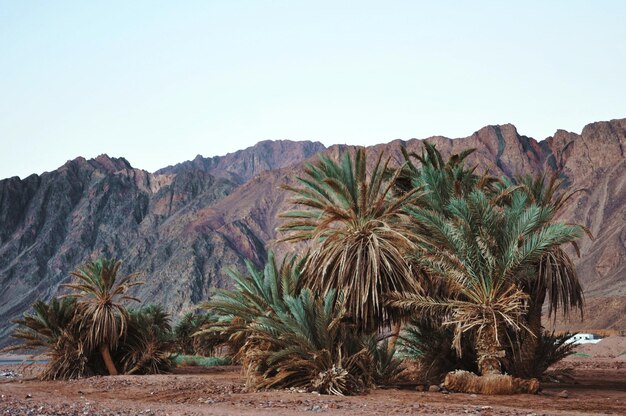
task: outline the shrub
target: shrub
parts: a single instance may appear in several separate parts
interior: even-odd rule
[[[70,297],[62,299],[53,298],[48,304],[38,299],[33,305],[33,313],[25,313],[23,319],[14,321],[18,326],[11,336],[22,341],[21,344],[8,348],[7,351],[22,350],[39,350],[43,348],[49,357],[47,365],[41,376],[44,380],[66,379],[86,376],[94,373],[94,367],[101,366],[97,362],[98,354],[93,355],[84,341],[85,336],[75,318],[76,312],[76,300]]]
[[[250,334],[241,354],[248,385],[254,389],[271,388],[301,387],[324,394],[344,395],[361,393],[369,388],[373,382],[373,357],[363,338],[356,335],[354,330],[342,321],[345,311],[343,304],[335,301],[335,295],[332,290],[323,298],[314,296],[310,289],[304,289],[297,297],[286,296],[285,301],[286,309],[266,316],[259,316],[250,326]]]
[[[118,361],[122,363],[124,374],[156,374],[168,371],[173,365],[170,352],[172,341],[170,319],[160,306],[151,305],[140,309],[129,311],[129,323],[126,337],[115,352],[115,357],[120,357]]]
[[[452,328],[444,327],[437,322],[428,318],[418,319],[414,320],[404,328],[399,338],[399,355],[408,358],[417,360],[420,367],[420,377],[430,384],[440,384],[448,372],[458,369],[476,372],[477,369],[475,362],[475,353],[469,346],[467,342],[463,343],[463,351],[460,357],[451,345],[454,336]]]
[[[524,375],[528,374],[533,378],[541,378],[550,366],[575,353],[576,344],[567,341],[574,335],[570,333],[566,333],[559,335],[544,331],[539,340],[533,359],[528,361],[522,361],[514,349],[507,355],[511,358],[505,364],[505,370],[516,377],[522,370]]]

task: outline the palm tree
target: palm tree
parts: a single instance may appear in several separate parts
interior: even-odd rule
[[[128,314],[127,331],[124,342],[118,346],[115,352],[115,356],[121,364],[125,374],[157,374],[168,370],[172,366],[171,353],[171,324],[169,315],[158,305],[149,305],[139,309],[129,309]]]
[[[443,209],[445,215],[438,211],[427,208],[413,207],[407,209],[417,223],[427,231],[429,238],[419,243],[415,261],[429,274],[441,278],[447,289],[440,298],[416,293],[410,295],[397,293],[391,297],[391,306],[416,312],[444,316],[444,324],[454,327],[453,345],[459,355],[462,350],[462,340],[464,336],[470,337],[476,350],[479,373],[484,376],[501,374],[501,362],[505,355],[503,346],[507,327],[515,333],[525,329],[522,317],[526,312],[528,297],[517,284],[515,277],[522,270],[538,261],[547,253],[563,244],[573,241],[582,234],[581,227],[551,222],[555,212],[549,207],[515,204],[505,207],[498,206],[499,196],[489,198],[483,190],[476,190],[461,198],[453,197]]]
[[[247,373],[248,382],[253,388],[302,387],[325,394],[341,395],[362,392],[371,385],[375,364],[368,345],[344,322],[344,309],[342,300],[336,297],[334,291],[330,291],[323,297],[315,296],[310,289],[305,288],[295,297],[287,295],[284,299],[285,308],[277,309],[275,313],[262,315],[249,325],[250,334],[242,350],[244,368]]]
[[[287,257],[279,266],[270,250],[266,266],[261,270],[247,261],[247,274],[231,273],[235,288],[231,290],[219,290],[204,307],[217,313],[222,319],[195,335],[209,334],[219,332],[230,337],[230,341],[242,345],[236,356],[242,363],[248,385],[252,388],[264,388],[297,386],[310,388],[322,392],[341,394],[355,392],[369,385],[370,354],[353,329],[347,330],[341,297],[331,291],[323,297],[317,295],[307,288],[300,290],[297,283],[302,277],[302,269],[305,259]]]
[[[217,322],[208,325],[208,327],[195,333],[195,336],[210,335],[218,331],[223,336],[228,338],[230,343],[241,346],[249,334],[249,324],[261,316],[286,310],[285,296],[296,296],[299,292],[297,286],[302,274],[302,269],[305,259],[299,259],[294,256],[285,258],[279,266],[276,261],[274,253],[270,250],[265,267],[261,270],[255,267],[252,262],[246,260],[247,274],[241,274],[233,270],[229,271],[236,290],[230,290],[218,289],[210,301],[206,302],[202,307],[218,314]]]
[[[417,199],[420,195],[416,189],[409,190],[401,196],[394,195],[394,190],[400,171],[390,178],[386,175],[390,159],[383,162],[381,153],[372,169],[368,174],[366,152],[362,147],[354,153],[353,159],[347,152],[338,163],[323,155],[315,165],[307,165],[304,177],[298,177],[299,186],[283,186],[295,195],[289,202],[303,208],[280,214],[286,221],[278,230],[289,233],[282,241],[299,241],[312,242],[312,249],[305,265],[300,283],[300,287],[308,287],[323,294],[333,291],[346,293],[346,309],[363,332],[374,332],[383,324],[397,323],[401,315],[385,307],[383,300],[384,295],[393,291],[414,292],[420,289],[410,265],[405,259],[405,254],[414,249],[413,229],[403,208]]]
[[[542,308],[547,298],[548,304],[548,315],[556,317],[557,311],[562,310],[563,315],[568,315],[572,309],[579,309],[582,318],[584,300],[583,291],[574,266],[571,259],[560,245],[547,251],[534,265],[516,276],[519,286],[528,296],[528,310],[525,317],[526,325],[529,331],[521,336],[519,359],[519,363],[515,364],[515,370],[520,376],[529,377],[540,376],[534,372],[532,368],[542,368],[530,364],[536,359],[536,351],[540,344],[543,333],[542,320]],[[527,205],[535,204],[542,207],[549,207],[556,216],[565,204],[578,190],[568,192],[562,191],[566,181],[559,179],[556,173],[548,179],[543,174],[535,177],[528,175],[516,178],[513,183],[505,182],[504,186],[519,185],[524,192],[512,194],[510,200],[505,202],[510,204]],[[581,255],[575,240],[570,242],[578,255]],[[586,227],[578,225],[589,237],[594,238]]]
[[[38,299],[33,305],[34,313],[25,313],[23,319],[14,321],[19,327],[10,335],[22,341],[22,343],[8,348],[4,351],[23,350],[39,350],[44,348],[48,359],[48,363],[40,378],[47,380],[64,379],[81,377],[91,373],[92,369],[89,362],[91,351],[86,347],[78,324],[75,318],[76,314],[76,300],[70,297],[62,299],[52,298],[48,304]]]
[[[194,354],[194,341],[193,334],[197,332],[205,323],[209,323],[208,315],[202,315],[191,312],[187,312],[174,327],[174,334],[177,351],[183,354]]]
[[[482,190],[489,196],[499,195],[498,204],[511,204],[515,198],[515,203],[528,206],[532,204],[551,208],[556,216],[565,203],[577,192],[561,192],[564,183],[556,174],[547,179],[545,175],[518,177],[511,181],[505,178],[498,180],[487,175],[479,176],[474,173],[476,168],[468,169],[463,166],[464,159],[472,153],[473,149],[451,156],[446,162],[434,145],[426,143],[421,156],[402,149],[406,162],[398,183],[402,192],[417,186],[427,192],[420,202],[448,218],[453,214],[446,211],[450,198],[468,196],[474,189]],[[543,302],[548,298],[549,315],[555,315],[559,309],[566,315],[574,308],[579,308],[582,314],[583,294],[571,260],[562,247],[558,246],[549,251],[531,267],[518,274],[515,278],[521,290],[528,295],[528,306],[524,322],[529,331],[524,331],[520,334],[519,351],[508,364],[507,369],[522,377],[535,377],[540,375],[530,370],[543,367],[530,364],[535,357],[542,335],[541,315]],[[422,280],[431,284],[426,290],[430,293],[436,293],[442,287],[433,287],[432,281],[426,274]],[[427,230],[420,230],[424,238],[428,239]],[[419,168],[413,163],[412,158],[420,162]],[[576,242],[572,241],[573,248],[578,252]]]
[[[87,332],[87,344],[90,349],[98,349],[110,375],[117,375],[118,372],[111,357],[111,350],[115,349],[120,338],[124,336],[127,328],[129,317],[126,309],[121,302],[127,300],[140,301],[136,298],[126,295],[129,289],[143,283],[134,280],[138,277],[137,273],[130,274],[120,279],[117,275],[122,261],[103,259],[99,259],[85,263],[71,274],[77,281],[62,286],[73,290],[72,296],[77,299],[77,312],[81,327]]]
[[[467,196],[476,189],[481,190],[489,196],[494,195],[499,191],[500,180],[485,173],[480,176],[476,174],[476,166],[467,168],[464,160],[476,150],[469,149],[457,154],[453,154],[446,161],[434,144],[424,142],[421,154],[410,153],[402,146],[401,151],[405,160],[396,184],[397,193],[403,194],[413,189],[422,189],[422,194],[417,202],[418,205],[439,213],[448,219],[454,214],[447,209],[452,198],[462,198]],[[418,268],[415,272],[420,274],[423,292],[433,295],[446,289],[439,284],[439,280]],[[422,240],[429,240],[429,230],[414,222],[415,229]]]
[[[35,349],[41,347],[50,347],[54,345],[62,334],[71,324],[75,314],[75,309],[76,303],[74,298],[69,297],[61,300],[53,297],[49,304],[39,300],[33,304],[34,313],[26,313],[22,319],[13,322],[20,326],[12,333],[12,337],[22,340],[23,343],[11,349]]]
[[[466,158],[477,149],[469,149],[453,155],[446,161],[434,144],[425,142],[421,155],[414,152],[409,153],[406,148],[400,147],[405,160],[395,187],[401,194],[416,188],[424,190],[424,194],[420,202],[439,212],[444,212],[447,205],[451,198],[464,196],[476,189],[481,189],[488,193],[495,191],[499,180],[492,176],[486,174],[480,175],[475,174],[477,167],[467,168],[464,163]],[[413,160],[420,162],[418,167]]]

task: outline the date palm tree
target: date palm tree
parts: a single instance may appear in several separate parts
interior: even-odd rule
[[[473,149],[452,156],[446,161],[434,145],[425,143],[422,154],[410,153],[402,149],[406,162],[398,183],[402,192],[418,186],[426,192],[421,204],[449,218],[453,215],[447,208],[451,198],[455,197],[459,198],[468,195],[476,189],[484,191],[486,195],[499,199],[492,201],[500,205],[515,204],[519,207],[534,205],[550,208],[554,213],[553,220],[565,203],[577,192],[563,192],[564,181],[560,180],[556,174],[548,179],[544,174],[534,177],[530,175],[519,177],[512,180],[495,178],[485,175],[479,176],[475,174],[476,168],[466,168],[463,161],[472,153]],[[524,318],[524,323],[529,330],[519,334],[519,352],[507,364],[507,370],[524,377],[539,377],[531,368],[543,368],[529,364],[535,359],[536,351],[542,336],[542,306],[547,297],[549,314],[554,316],[559,309],[566,315],[573,309],[578,308],[582,312],[583,299],[582,288],[579,282],[572,261],[562,247],[558,246],[548,251],[534,264],[519,272],[515,277],[518,286],[528,297],[528,308]],[[428,290],[431,294],[439,290],[431,284]],[[428,238],[428,231],[422,228],[423,237]],[[578,252],[576,242],[572,241],[573,248]],[[589,234],[585,227],[580,228]],[[415,159],[420,165],[413,164]],[[431,279],[423,279],[426,283]]]
[[[261,270],[247,261],[247,274],[231,273],[235,288],[231,290],[220,289],[204,306],[224,318],[195,335],[219,333],[219,337],[230,336],[229,341],[242,345],[236,356],[242,364],[248,386],[252,388],[304,387],[324,393],[343,394],[355,393],[369,386],[372,365],[369,350],[355,331],[344,322],[344,308],[340,298],[332,291],[322,297],[315,294],[307,288],[301,290],[297,287],[302,271],[304,260],[288,256],[279,266],[270,250],[266,266]]]
[[[547,299],[548,307],[548,315],[556,317],[559,310],[565,315],[569,314],[572,309],[579,309],[582,318],[584,300],[583,291],[574,266],[570,257],[560,245],[548,251],[534,264],[516,276],[519,286],[528,296],[528,310],[525,317],[525,322],[529,331],[521,335],[519,356],[511,369],[520,376],[531,377],[539,376],[531,370],[537,366],[530,365],[535,358],[543,333],[542,320],[542,308]],[[505,202],[509,204],[528,205],[535,204],[539,206],[549,208],[556,216],[568,200],[580,190],[564,191],[565,182],[555,174],[548,178],[543,174],[535,177],[528,175],[516,178],[513,182],[505,183],[507,185],[518,184],[524,192],[512,194],[510,200]],[[589,237],[594,238],[586,227],[578,225],[579,229],[585,232]],[[576,241],[571,241],[572,246],[577,254],[581,255]]]
[[[122,261],[110,259],[99,259],[94,261],[90,261],[70,273],[76,281],[62,285],[74,291],[70,294],[77,300],[77,312],[81,327],[86,333],[86,342],[89,348],[99,350],[106,367],[110,375],[117,375],[118,371],[111,357],[111,350],[115,349],[119,341],[126,333],[129,317],[126,309],[122,302],[129,300],[140,301],[126,293],[129,289],[144,282],[135,281],[139,274],[133,273],[121,278],[117,275]]]
[[[305,260],[293,256],[284,258],[281,264],[277,263],[274,253],[270,251],[264,269],[258,269],[251,261],[246,261],[247,273],[242,274],[232,270],[228,273],[233,280],[235,290],[218,289],[212,298],[201,307],[216,314],[217,322],[209,323],[192,335],[199,336],[214,336],[218,333],[220,338],[227,339],[231,345],[242,346],[250,333],[248,326],[260,316],[276,313],[278,311],[284,311],[286,307],[285,300],[286,296],[296,296],[299,291],[297,287]]]
[[[453,154],[446,161],[434,144],[423,142],[424,147],[421,153],[409,152],[404,147],[400,147],[405,161],[395,186],[401,194],[416,188],[422,189],[424,193],[421,203],[427,205],[432,209],[443,213],[451,198],[467,195],[476,189],[481,189],[487,192],[494,192],[500,180],[487,174],[480,175],[476,173],[477,167],[465,167],[465,159],[477,149],[468,149],[458,154]]]
[[[19,326],[10,336],[22,340],[24,343],[12,349],[36,349],[42,347],[48,348],[53,346],[66,329],[70,326],[74,318],[76,302],[74,298],[69,297],[60,300],[53,297],[49,303],[39,300],[34,303],[32,308],[35,313],[25,313],[23,318],[13,322]]]
[[[312,243],[311,252],[305,264],[300,282],[300,287],[308,287],[323,294],[333,291],[344,293],[348,313],[363,332],[374,332],[383,324],[397,323],[401,315],[385,307],[383,300],[384,294],[394,292],[417,291],[419,286],[410,265],[404,255],[414,249],[414,235],[411,224],[403,208],[421,196],[417,189],[410,190],[399,196],[393,192],[400,173],[399,169],[391,178],[386,173],[389,169],[389,158],[385,162],[381,153],[369,173],[365,149],[359,148],[353,155],[346,152],[338,163],[326,156],[320,156],[319,161],[305,167],[305,175],[297,178],[298,186],[283,186],[295,195],[289,201],[300,208],[280,215],[287,221],[278,229],[288,234],[282,241],[303,241]]]
[[[74,298],[67,297],[62,299],[52,298],[48,303],[38,300],[33,305],[33,313],[25,313],[23,319],[14,321],[18,326],[10,336],[22,341],[22,343],[8,348],[2,351],[25,350],[39,350],[43,348],[48,360],[48,364],[40,376],[45,380],[67,379],[81,377],[92,374],[93,369],[90,364],[91,352],[85,345],[76,317],[76,302]]]
[[[336,296],[332,289],[323,297],[315,296],[310,289],[305,288],[295,297],[286,295],[284,299],[285,308],[277,309],[275,313],[260,315],[250,326],[250,335],[242,350],[244,367],[247,373],[248,384],[255,389],[270,388],[302,387],[324,394],[342,395],[359,393],[371,386],[375,364],[369,347],[354,329],[344,323],[344,310],[340,295]]]
[[[442,296],[436,297],[418,293],[410,294],[397,293],[391,296],[391,306],[424,314],[444,316],[444,324],[454,327],[453,347],[461,354],[463,337],[470,337],[475,348],[479,373],[484,376],[501,374],[506,332],[507,327],[514,332],[526,330],[523,317],[527,309],[528,295],[523,292],[515,278],[520,271],[537,262],[550,251],[581,236],[583,230],[577,226],[551,222],[554,215],[553,209],[536,205],[516,204],[502,207],[497,204],[499,197],[489,197],[483,190],[475,190],[463,198],[452,198],[444,208],[445,216],[438,210],[420,207],[412,207],[407,210],[416,222],[428,232],[428,239],[419,243],[415,261],[431,275],[439,277],[446,287]]]

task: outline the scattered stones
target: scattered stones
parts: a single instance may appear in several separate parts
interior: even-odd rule
[[[428,391],[431,392],[437,392],[441,391],[441,387],[440,387],[437,385],[430,385]]]
[[[416,391],[421,392],[425,391],[425,386],[423,385],[417,385],[416,387]]]
[[[564,390],[557,394],[558,397],[563,398],[568,398],[569,396],[568,391],[566,390]]]

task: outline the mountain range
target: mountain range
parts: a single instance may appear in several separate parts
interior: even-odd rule
[[[214,288],[229,287],[228,268],[242,270],[246,258],[259,265],[267,259],[268,248],[281,255],[303,249],[278,242],[279,213],[290,208],[287,195],[279,185],[292,183],[307,163],[314,162],[321,152],[336,158],[354,146],[336,145],[327,148],[319,142],[263,141],[252,147],[222,156],[207,158],[202,156],[152,173],[132,167],[128,160],[102,155],[89,161],[79,156],[54,171],[23,178],[14,177],[0,181],[0,345],[7,342],[12,320],[18,318],[38,299],[47,299],[61,291],[60,285],[69,281],[69,272],[85,261],[102,255],[123,259],[122,273],[141,272],[145,283],[134,293],[148,303],[159,303],[175,315],[192,310],[209,298]],[[580,243],[581,256],[574,259],[584,287],[587,302],[585,319],[558,320],[556,327],[574,329],[626,329],[626,119],[590,123],[579,134],[561,130],[541,141],[522,135],[511,124],[487,126],[464,138],[452,139],[439,136],[421,140],[395,141],[370,147],[368,151],[376,154],[383,152],[398,164],[402,159],[400,146],[419,153],[424,141],[435,144],[445,157],[472,147],[476,149],[465,161],[496,176],[559,172],[572,190],[580,190],[564,208],[559,220],[583,224],[591,230],[595,239],[583,238]]]

